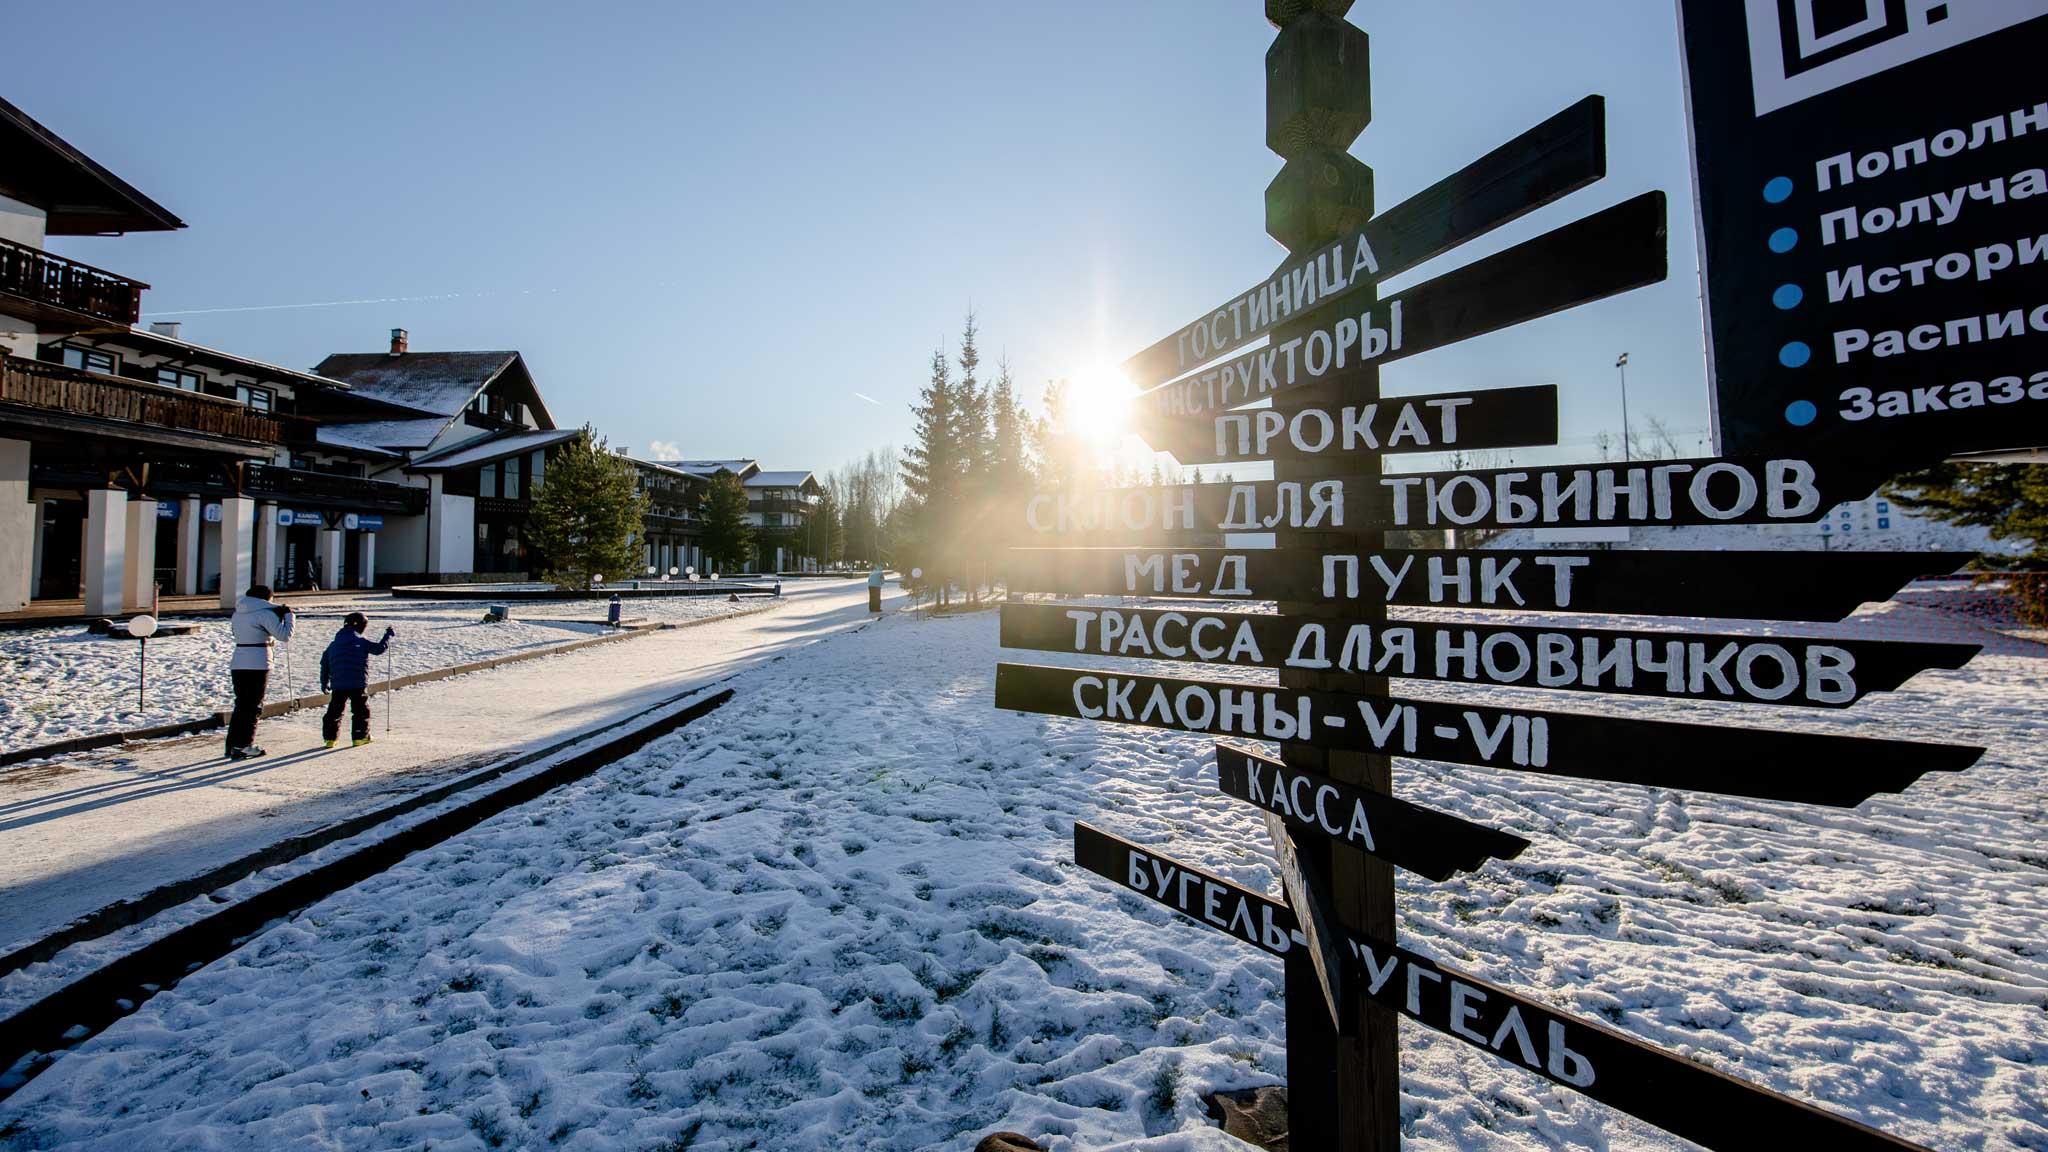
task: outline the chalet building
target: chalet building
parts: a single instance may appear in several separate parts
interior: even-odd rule
[[[541,564],[526,535],[528,511],[545,477],[548,452],[577,435],[577,429],[557,429],[519,352],[411,352],[406,331],[394,328],[387,352],[331,354],[316,367],[315,374],[344,383],[348,391],[308,414],[318,418],[317,442],[338,460],[361,460],[370,479],[389,479],[425,490],[423,513],[385,529],[386,568],[391,583],[527,579]],[[363,403],[383,405],[383,412],[371,415]]]
[[[683,575],[687,570],[706,572],[701,545],[702,506],[708,491],[708,478],[674,464],[634,459],[639,488],[649,501],[644,520],[644,564],[649,576]]]
[[[748,523],[754,527],[756,554],[752,568],[764,572],[816,570],[817,560],[806,553],[806,530],[824,491],[812,472],[804,471],[763,471],[753,459],[666,461],[665,465],[708,480],[724,471],[738,477],[749,498]]]
[[[348,532],[373,532],[375,518],[418,503],[392,486],[370,487],[302,466],[318,460],[311,410],[348,405],[346,384],[188,343],[171,329],[138,330],[144,284],[43,250],[47,238],[178,229],[182,221],[12,105],[0,100],[0,610],[19,609],[31,598],[82,598],[87,611],[110,614],[150,606],[158,585],[176,592],[218,591],[225,606],[252,581],[285,570],[301,549],[337,584],[344,577]],[[373,579],[372,545],[358,543],[354,571],[362,583]]]

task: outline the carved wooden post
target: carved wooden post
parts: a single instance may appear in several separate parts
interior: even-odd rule
[[[1267,18],[1280,30],[1267,55],[1267,144],[1287,162],[1266,191],[1267,231],[1297,258],[1364,224],[1373,213],[1372,172],[1346,151],[1371,120],[1368,36],[1343,18],[1353,0],[1265,0]],[[1308,949],[1295,949],[1286,959],[1290,1146],[1359,1152],[1399,1152],[1399,1072],[1397,1015],[1367,998],[1351,997],[1342,1030],[1335,1026]],[[1308,882],[1326,891],[1339,922],[1383,941],[1396,939],[1393,873],[1388,863],[1316,837],[1295,836],[1293,848]],[[1391,760],[1386,756],[1323,751],[1301,742],[1285,747],[1284,761],[1376,792],[1391,793]],[[1378,398],[1378,372],[1375,367],[1349,375],[1343,381],[1296,390],[1275,400],[1280,411],[1370,403]],[[1382,546],[1381,532],[1283,531],[1279,543],[1305,557],[1320,551],[1365,552]],[[1377,473],[1378,460],[1331,456],[1275,462],[1276,479],[1307,484],[1325,476]],[[1348,674],[1286,670],[1281,675],[1282,686],[1384,695],[1385,680]],[[1386,617],[1383,605],[1356,599],[1340,609],[1346,618],[1377,623]],[[1328,614],[1327,605],[1280,603],[1283,616]],[[1366,289],[1349,297],[1360,312],[1377,296]],[[1281,345],[1298,334],[1282,326],[1272,336]]]

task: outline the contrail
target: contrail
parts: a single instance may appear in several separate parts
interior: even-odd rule
[[[858,391],[851,393],[859,399],[876,406],[883,406],[881,402]]]
[[[348,299],[330,301],[154,311],[144,313],[144,317],[157,317],[281,310],[294,310],[388,303],[433,301],[468,298],[480,298],[509,294],[495,291],[480,291],[419,295]],[[530,294],[532,290],[524,290],[519,294]],[[558,291],[551,288],[548,292]]]

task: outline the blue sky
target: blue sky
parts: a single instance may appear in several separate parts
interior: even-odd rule
[[[61,5],[18,11],[6,96],[186,219],[183,233],[55,241],[56,250],[151,283],[145,313],[183,320],[187,338],[302,368],[335,351],[375,350],[401,325],[420,349],[519,348],[561,423],[589,423],[639,452],[663,441],[689,456],[757,455],[767,466],[825,469],[909,434],[909,411],[934,345],[953,342],[970,301],[980,316],[985,362],[1004,354],[1034,401],[1045,380],[1123,358],[1260,278],[1283,254],[1263,232],[1262,190],[1281,162],[1263,146],[1263,56],[1273,34],[1255,1],[928,3],[108,5],[87,35]],[[1391,392],[1553,381],[1563,386],[1566,450],[1587,457],[1597,428],[1618,429],[1615,354],[1628,349],[1632,417],[1658,416],[1687,439],[1705,434],[1707,410],[1675,4],[1641,0],[1366,0],[1350,16],[1371,34],[1376,119],[1352,151],[1374,168],[1383,209],[1590,92],[1608,97],[1610,178],[1394,284],[1398,287],[1655,187],[1672,194],[1672,276],[1666,284],[1389,367]]]

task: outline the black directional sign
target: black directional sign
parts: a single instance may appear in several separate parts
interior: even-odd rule
[[[1795,458],[1736,457],[1392,474],[1374,477],[1342,476],[1310,481],[1256,481],[1161,485],[1038,494],[1026,502],[1023,528],[1044,543],[1080,544],[1108,538],[1120,543],[1212,539],[1223,533],[1308,528],[1363,530],[1384,529],[1727,525],[1816,522],[1844,501],[1866,498],[1903,465],[1899,460],[1832,459],[1817,463]],[[1338,424],[1319,409],[1304,409],[1283,421],[1277,412],[1226,414],[1217,424],[1267,415],[1296,429],[1311,415],[1313,432],[1295,441],[1335,455],[1346,452]]]
[[[1980,747],[1737,727],[1309,691],[1254,684],[1191,680],[1052,667],[998,663],[995,704],[1010,710],[1242,738],[1314,744],[1322,747],[1596,780],[1853,808],[1878,792],[1902,791],[1928,772],[1961,771],[1983,755]]]
[[[1151,448],[1170,453],[1183,465],[1305,459],[1336,453],[1417,452],[1547,446],[1557,441],[1557,386],[1535,385],[1467,392],[1395,397],[1332,409],[1306,409],[1290,418],[1267,408],[1148,425]]]
[[[1604,99],[1590,96],[1346,235],[1300,259],[1283,263],[1269,278],[1126,361],[1121,369],[1131,384],[1143,388],[1172,379],[1261,336],[1296,313],[1375,284],[1501,226],[1605,176]]]
[[[1960,669],[1979,649],[1978,645],[1706,634],[1689,632],[1395,621],[1365,622],[1292,617],[1219,609],[1150,609],[1091,604],[1005,603],[1001,608],[1000,643],[1004,648],[1250,667],[1289,668],[1514,687],[1846,709],[1872,691],[1890,691],[1929,668]]]
[[[1382,364],[1472,338],[1663,280],[1666,275],[1666,204],[1663,192],[1649,192],[1365,307],[1342,299],[1297,318],[1303,335],[1234,358],[1138,398],[1135,431],[1150,440],[1156,422],[1171,422],[1225,410],[1306,385],[1353,378]],[[1186,432],[1157,433],[1184,439]]]
[[[1358,554],[1207,548],[1181,549],[1043,548],[1009,550],[1007,577],[1012,594],[1132,595],[1341,604],[1362,599],[1409,607],[1446,607],[1775,620],[1839,621],[1864,603],[1883,601],[1914,577],[1952,574],[1975,557],[1969,553],[1720,552],[1708,551],[1385,550]]]
[[[1903,443],[1955,452],[2048,446],[2048,176],[2043,169],[2048,110],[2038,73],[2048,54],[2048,0],[1871,0],[1867,2],[1682,0],[1682,15],[1698,186],[1719,447],[1728,452],[1798,451],[1818,443]]]
[[[1746,1152],[1767,1147],[1892,1152],[1919,1147],[1862,1124],[1724,1074],[1613,1029],[1556,1010],[1496,984],[1455,971],[1415,952],[1330,925],[1349,964],[1346,987],[1441,1033],[1490,1052],[1505,1061],[1711,1149]],[[1075,825],[1075,864],[1146,898],[1280,957],[1308,944],[1295,912],[1286,905],[1148,848],[1079,822]]]
[[[1358,849],[1431,880],[1442,881],[1461,871],[1478,870],[1490,858],[1513,859],[1530,845],[1523,838],[1311,772],[1293,768],[1234,741],[1219,741],[1216,745],[1219,790],[1255,806],[1293,832],[1326,838]]]

